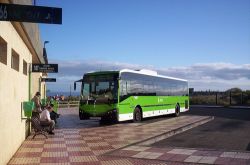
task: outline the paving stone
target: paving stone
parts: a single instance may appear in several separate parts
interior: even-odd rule
[[[184,161],[185,162],[190,162],[194,163],[199,162],[202,158],[204,156],[191,156],[187,157]]]
[[[187,159],[188,156],[189,158],[189,155],[185,155],[177,154],[175,155],[169,159],[167,160],[174,161],[182,162],[186,159]]]
[[[237,152],[223,152],[220,157],[225,157],[234,158],[236,156]]]
[[[167,153],[180,154],[187,155],[191,155],[198,150],[184,149],[174,149],[172,150],[171,150]]]
[[[68,156],[68,152],[43,152],[41,156],[44,157],[67,157]]]
[[[204,156],[199,160],[199,163],[211,164],[215,164],[214,163],[218,157]]]
[[[31,158],[27,157],[24,157],[22,158],[12,158],[9,163],[10,164],[39,164],[40,163],[40,159],[42,158],[38,157]]]
[[[228,165],[249,165],[249,164],[248,160],[244,159],[232,159]]]
[[[166,153],[163,154],[157,158],[160,160],[170,160],[171,158],[176,156],[176,154]]]
[[[101,161],[101,164],[104,165],[133,165],[133,163],[132,163],[128,160],[125,159],[121,160],[115,160],[105,161]]]
[[[230,161],[231,163],[232,158],[223,157],[219,157],[215,160],[214,164],[223,165],[229,165]]]
[[[67,162],[65,163],[69,162],[69,157],[58,157],[60,158],[56,157],[41,157],[40,162],[41,163],[54,163],[52,164],[59,163],[64,163]]]
[[[245,159],[250,159],[250,153],[246,153],[238,152],[236,153],[234,158]]]
[[[151,153],[142,158],[151,159],[156,159],[162,155],[164,154],[162,153]]]
[[[98,161],[97,157],[95,156],[75,156],[73,157],[69,157],[70,162],[89,162]]]
[[[139,153],[131,157],[138,158],[143,158],[152,153],[150,152],[139,152]]]

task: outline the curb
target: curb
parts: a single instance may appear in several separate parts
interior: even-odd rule
[[[126,148],[130,146],[138,145],[145,146],[150,145],[167,138],[177,134],[181,133],[190,129],[206,123],[214,119],[214,116],[206,116],[204,118],[189,124],[163,133],[159,135],[146,139],[141,141],[130,144],[127,145],[116,149],[105,153],[101,155],[109,155],[115,152],[116,151]],[[114,156],[113,154],[112,156]]]
[[[170,137],[183,132],[198,126],[206,123],[214,119],[214,117],[213,116],[209,116],[200,120],[189,124],[182,127],[177,128],[173,130],[171,130],[162,134],[150,138],[137,143],[136,145],[141,145],[145,146],[147,145],[151,145],[157,142]],[[133,145],[135,145],[134,143]]]

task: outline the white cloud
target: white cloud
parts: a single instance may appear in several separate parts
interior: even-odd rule
[[[250,89],[250,64],[246,64],[238,65],[230,63],[200,63],[189,66],[181,67],[175,67],[157,68],[153,66],[149,65],[147,66],[136,64],[123,63],[119,62],[91,60],[87,61],[60,61],[50,61],[59,64],[59,73],[53,74],[58,80],[56,85],[49,84],[49,88],[53,88],[59,91],[67,91],[68,87],[75,81],[82,78],[83,74],[87,72],[93,71],[108,70],[117,70],[126,68],[129,69],[149,69],[158,71],[158,73],[163,75],[186,79],[189,81],[189,86],[195,88],[195,90],[209,90],[207,89],[216,90],[225,90],[234,87],[238,87],[244,89]]]

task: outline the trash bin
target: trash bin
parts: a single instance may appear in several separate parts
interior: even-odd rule
[[[32,101],[25,101],[27,102],[23,102],[23,106],[24,114],[26,117],[31,117],[32,115],[32,111],[34,108],[34,102]]]

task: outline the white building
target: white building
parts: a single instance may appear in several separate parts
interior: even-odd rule
[[[45,84],[40,82],[40,78],[44,75],[40,73],[29,73],[30,69],[30,65],[35,63],[37,64],[44,63],[43,52],[43,46],[40,35],[38,24],[32,23],[11,22],[5,21],[0,21],[0,147],[0,165],[9,163],[8,162],[20,146],[27,136],[29,128],[29,123],[27,119],[23,119],[22,103],[32,98],[37,91],[41,91],[41,96],[44,97],[45,95],[46,88]],[[33,0],[0,0],[0,3],[10,3],[31,5]]]

